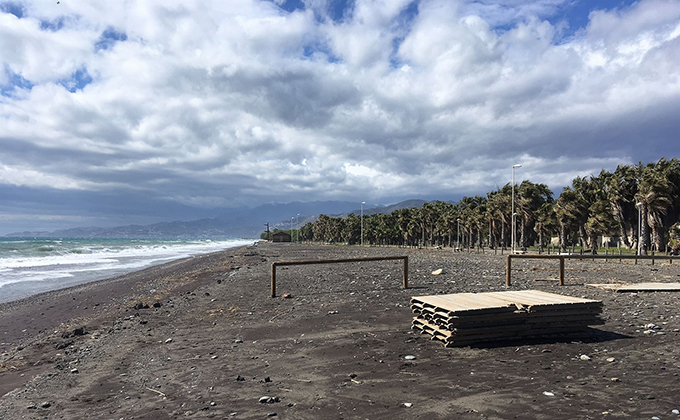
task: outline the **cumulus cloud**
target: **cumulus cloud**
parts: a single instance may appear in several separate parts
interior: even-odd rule
[[[442,198],[486,192],[508,182],[511,164],[524,162],[523,174],[558,190],[575,176],[613,168],[618,164],[676,156],[680,91],[680,4],[674,1],[643,1],[612,9],[592,7],[585,26],[564,37],[571,2],[555,0],[536,1],[360,0],[343,3],[320,0],[300,2],[294,8],[284,1],[235,0],[230,2],[149,0],[144,2],[3,2],[0,14],[0,185],[39,190],[75,189],[100,194],[144,194],[150,201],[208,208],[276,201],[337,199],[391,202],[409,197]]]

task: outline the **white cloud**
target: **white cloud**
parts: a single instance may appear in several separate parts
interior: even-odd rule
[[[588,26],[567,40],[560,39],[562,26],[547,19],[567,3],[560,1],[453,2],[445,0],[419,1],[416,15],[405,15],[409,1],[358,1],[340,22],[327,19],[328,2],[306,2],[314,8],[289,14],[270,2],[242,0],[228,2],[151,0],[143,2],[61,2],[60,6],[28,1],[24,18],[0,12],[0,104],[1,184],[33,188],[107,191],[142,190],[154,198],[209,208],[234,202],[249,204],[288,198],[293,192],[299,200],[364,196],[376,200],[462,193],[483,193],[507,182],[507,168],[520,159],[527,163],[522,172],[557,189],[575,174],[596,173],[603,167],[680,153],[675,141],[680,98],[680,5],[672,1],[642,1],[626,8],[591,12]],[[87,72],[92,83],[70,84],[72,93],[61,84],[78,70]],[[11,88],[13,73],[33,84],[32,88]],[[105,50],[96,48],[106,30],[111,37]],[[55,30],[40,29],[45,20],[61,26]]]

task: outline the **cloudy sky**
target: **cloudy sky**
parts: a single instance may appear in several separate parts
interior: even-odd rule
[[[657,0],[625,1],[607,0],[233,0],[223,1],[185,0],[103,1],[98,0],[0,1],[0,234],[18,230],[94,225],[105,226],[213,216],[226,207],[297,201],[336,200],[389,204],[408,198],[445,199],[485,193],[510,181],[512,164],[521,164],[516,177],[548,184],[557,194],[574,176],[593,174],[625,164],[680,155],[680,1]]]

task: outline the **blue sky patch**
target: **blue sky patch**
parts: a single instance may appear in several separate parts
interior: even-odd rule
[[[600,0],[594,1],[579,0],[571,2],[566,2],[563,6],[558,9],[557,13],[546,18],[552,25],[556,25],[565,20],[569,26],[562,35],[562,38],[570,38],[577,32],[582,29],[586,28],[589,22],[589,15],[592,11],[599,10],[607,10],[627,8],[637,1],[633,0]]]
[[[4,70],[6,75],[9,80],[9,83],[4,85],[0,83],[0,96],[11,97],[16,93],[16,89],[28,90],[30,91],[34,85],[33,83],[23,77],[19,74],[15,73],[10,69],[6,66]]]
[[[333,21],[337,23],[341,23],[347,20],[351,20],[353,13],[355,4],[355,0],[330,0],[328,6],[327,12],[329,16]]]
[[[127,40],[127,35],[123,32],[118,31],[112,27],[108,27],[102,34],[99,39],[95,44],[95,50],[98,51],[111,49],[117,42],[122,42]]]
[[[313,60],[314,54],[319,53],[326,55],[326,61],[330,63],[337,63],[342,61],[340,57],[336,56],[330,48],[326,45],[317,43],[308,44],[303,47],[303,56],[307,59]]]
[[[11,2],[2,2],[0,5],[0,10],[4,13],[12,14],[13,15],[20,19],[24,17],[26,11],[23,5],[19,3]]]
[[[93,79],[89,74],[86,68],[82,68],[77,70],[72,74],[70,78],[59,81],[59,84],[66,88],[69,92],[74,93],[78,90],[82,90],[86,86],[92,83]]]
[[[325,12],[313,7],[316,20],[320,23],[329,18],[336,23],[341,23],[351,18],[355,3],[355,0],[328,0]],[[307,8],[303,0],[284,0],[286,1],[269,0],[285,11],[291,13],[300,10],[306,10]]]
[[[46,31],[55,32],[60,30],[64,27],[65,23],[65,17],[60,17],[51,21],[45,20],[40,21],[40,29]]]
[[[411,31],[413,22],[417,15],[418,16],[420,0],[414,0],[406,7],[399,14],[393,21],[393,25],[395,25],[394,32],[398,34],[392,41],[392,51],[390,55],[390,65],[394,68],[400,68],[404,63],[399,60],[398,55],[398,50],[408,34]]]
[[[277,1],[272,1],[276,4],[282,9],[286,11],[291,13],[297,10],[305,10],[305,5],[303,1],[301,0],[287,0],[281,3]]]

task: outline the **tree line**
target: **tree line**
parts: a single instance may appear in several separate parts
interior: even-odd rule
[[[597,176],[577,177],[555,199],[551,190],[546,185],[525,180],[515,187],[515,209],[516,247],[525,249],[531,246],[546,247],[552,238],[557,236],[562,252],[573,246],[579,246],[594,253],[598,250],[598,237],[617,237],[620,245],[632,249],[640,249],[644,255],[650,250],[663,251],[680,249],[680,161],[676,158],[668,160],[664,158],[655,163],[620,165],[612,172],[602,170]],[[363,229],[363,243],[374,245],[476,247],[511,248],[512,214],[512,184],[508,184],[483,196],[465,197],[456,204],[441,201],[427,202],[422,207],[401,209],[388,214],[363,215],[363,228],[360,215],[351,214],[344,218],[322,215],[313,223],[305,224],[297,233],[302,240],[356,244],[361,242]]]

